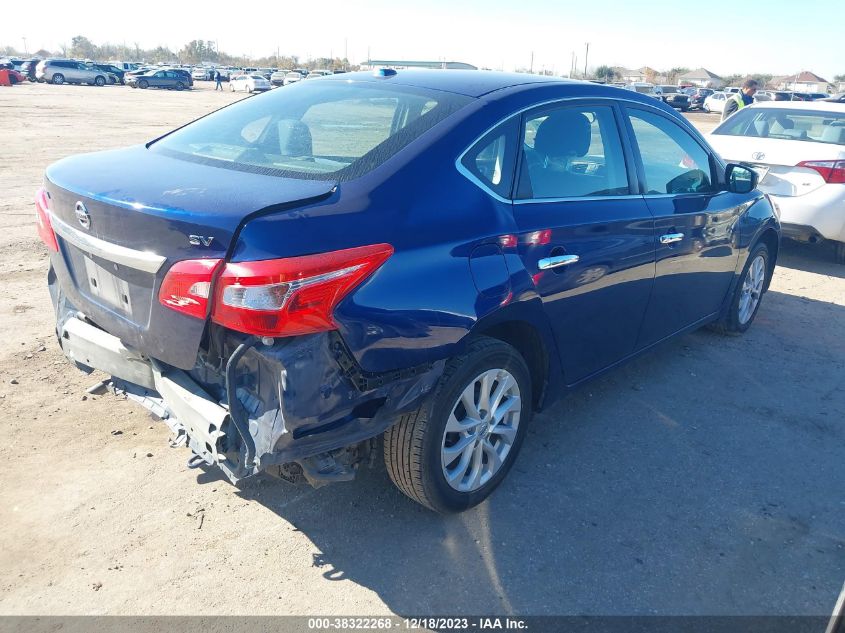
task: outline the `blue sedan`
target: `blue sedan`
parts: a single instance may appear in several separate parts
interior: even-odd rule
[[[39,234],[50,251],[49,287],[56,310],[58,342],[77,367],[105,370],[116,388],[160,416],[191,450],[190,467],[219,468],[234,482],[261,472],[316,485],[348,479],[381,450],[391,479],[408,497],[438,512],[455,512],[479,504],[501,483],[516,459],[533,413],[581,383],[681,333],[706,325],[727,333],[742,333],[752,325],[779,254],[780,225],[770,200],[756,189],[756,172],[741,164],[725,164],[682,117],[652,97],[600,85],[523,74],[465,71],[382,71],[303,82],[231,105],[145,145],[72,157],[50,166],[36,201]]]

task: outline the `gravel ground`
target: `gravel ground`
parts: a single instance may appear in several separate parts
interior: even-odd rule
[[[208,84],[187,93],[29,84],[0,90],[0,118],[6,123],[0,174],[0,397],[5,409],[0,477],[0,614],[488,614],[829,614],[845,575],[845,267],[834,265],[830,249],[785,244],[772,284],[752,329],[743,337],[725,338],[704,330],[682,337],[580,389],[535,419],[516,467],[500,490],[478,508],[458,516],[440,517],[421,509],[392,487],[382,465],[351,482],[314,490],[263,479],[240,491],[213,473],[186,469],[187,450],[168,448],[168,430],[136,406],[110,395],[85,395],[97,376],[83,376],[64,360],[53,337],[53,320],[45,282],[47,259],[34,230],[32,196],[47,165],[63,156],[141,142],[240,97],[212,92]],[[704,131],[715,125],[716,115],[689,115]]]

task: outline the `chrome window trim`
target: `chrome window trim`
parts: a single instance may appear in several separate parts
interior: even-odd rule
[[[111,243],[82,232],[72,227],[50,212],[50,220],[54,232],[73,245],[84,251],[114,263],[148,273],[157,273],[167,258],[150,252],[140,251]]]
[[[515,199],[510,201],[515,205],[543,203],[576,202],[583,201],[585,202],[592,201],[624,200],[637,199],[643,199],[643,194],[622,194],[620,195],[586,196],[579,196],[552,198],[543,198]]]
[[[532,104],[514,112],[502,118],[479,135],[460,153],[455,162],[457,171],[493,198],[500,202],[518,204],[548,202],[627,199],[640,198],[644,194],[625,194],[618,196],[603,196],[560,198],[532,198],[522,199],[506,198],[498,194],[466,168],[462,162],[467,153],[480,141],[496,128],[513,118],[517,117],[530,110],[560,103],[564,104],[574,101],[594,101],[616,103],[620,102],[629,103],[666,114],[662,109],[654,105],[630,99],[617,97],[575,96],[571,97],[561,97]]]

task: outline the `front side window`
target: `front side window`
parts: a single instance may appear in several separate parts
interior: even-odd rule
[[[690,134],[675,123],[660,115],[642,110],[630,109],[628,114],[640,154],[645,177],[647,194],[663,194],[706,193],[715,191],[709,154],[702,147]]]
[[[517,197],[537,199],[624,195],[630,193],[623,151],[613,110],[610,106],[591,105],[580,107],[574,106],[558,107],[527,116],[522,129],[522,156]]]
[[[273,91],[260,97],[241,101],[178,130],[151,145],[149,149],[180,158],[234,169],[296,178],[345,180],[357,177],[378,166],[443,119],[471,101],[470,97],[433,90],[394,85],[387,86],[335,81],[301,83],[284,91]]]

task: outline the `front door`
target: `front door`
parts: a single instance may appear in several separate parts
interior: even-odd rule
[[[738,221],[744,206],[735,195],[722,190],[715,172],[719,164],[698,140],[668,115],[651,108],[626,107],[639,165],[645,200],[655,220],[656,273],[653,291],[637,348],[645,347],[715,314],[720,310],[734,276],[738,260],[737,241]]]
[[[653,218],[641,195],[631,188],[636,179],[633,156],[619,134],[622,112],[612,102],[568,102],[530,111],[522,117],[522,147],[513,213],[520,232],[519,251],[526,269],[531,273],[554,332],[567,381],[570,385],[632,354],[650,295],[654,273]]]

